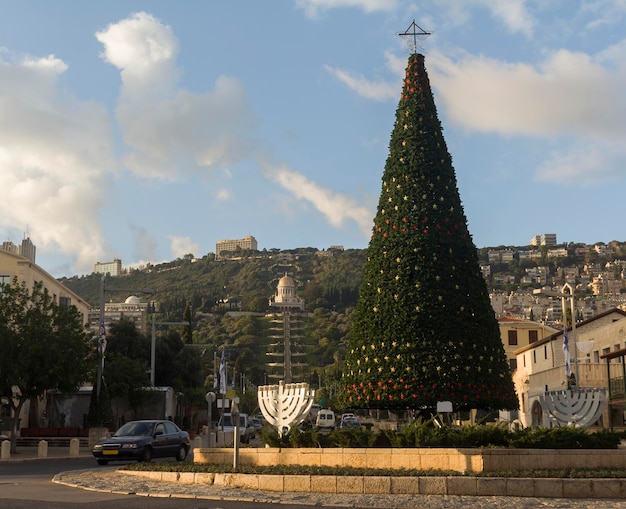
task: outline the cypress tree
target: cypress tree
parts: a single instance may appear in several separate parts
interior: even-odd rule
[[[452,163],[442,132],[422,54],[413,53],[409,58],[382,180],[382,189],[367,254],[362,287],[352,321],[339,404],[350,408],[427,409],[435,407],[438,401],[452,400],[455,409],[515,409],[518,403],[497,322],[480,269],[477,250],[469,233]]]

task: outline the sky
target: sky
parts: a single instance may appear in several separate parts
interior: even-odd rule
[[[527,246],[534,235],[556,232],[558,243],[625,241],[626,135],[626,0],[231,0],[224,2],[205,0],[110,0],[105,3],[63,0],[0,0],[0,240],[19,244],[26,234],[37,247],[37,264],[56,277],[91,274],[95,263],[121,259],[125,268],[215,252],[216,241],[254,235],[260,249],[326,248],[336,245],[359,249],[368,247],[405,68],[412,49],[413,39],[401,36],[413,23],[431,35],[418,38],[418,51],[424,54],[438,113],[452,158],[469,228],[476,247]]]

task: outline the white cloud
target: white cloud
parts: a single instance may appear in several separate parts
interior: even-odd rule
[[[356,92],[360,96],[369,99],[380,101],[385,101],[397,96],[397,85],[389,82],[379,82],[375,83],[370,81],[362,75],[355,75],[345,70],[332,67],[327,65],[325,69],[348,87]]]
[[[366,237],[371,234],[372,222],[372,211],[368,208],[358,204],[353,198],[339,193],[335,193],[331,190],[323,188],[303,175],[292,170],[285,165],[277,166],[266,165],[265,169],[268,176],[274,180],[300,200],[304,200],[312,204],[316,210],[323,214],[327,221],[335,228],[342,228],[347,220],[351,220],[355,222],[362,233]]]
[[[222,188],[218,190],[216,194],[216,198],[220,201],[227,201],[231,199],[232,197],[232,193],[229,189],[223,188]]]
[[[550,53],[543,62],[537,65],[518,63],[512,64],[481,56],[466,55],[456,62],[441,54],[435,54],[429,60],[430,76],[438,92],[445,102],[449,117],[459,125],[480,131],[541,136],[571,134],[601,139],[618,137],[622,139],[626,129],[626,120],[620,113],[626,105],[626,99],[622,92],[626,83],[626,74],[603,67],[586,54],[562,50]]]
[[[110,25],[103,31],[96,33],[96,37],[104,46],[104,51],[101,55],[105,61],[120,69],[124,86],[123,90],[128,99],[137,99],[168,92],[175,84],[180,76],[175,64],[179,49],[178,42],[169,26],[165,25],[148,13],[140,12],[132,15],[128,18]]]
[[[342,83],[362,97],[379,101],[385,101],[397,98],[405,63],[389,52],[385,54],[387,62],[386,65],[392,72],[398,76],[397,81],[392,82],[384,81],[374,82],[361,75],[356,75],[350,71],[325,65],[325,70],[338,79]]]
[[[534,18],[530,13],[528,9],[526,0],[483,0],[483,4],[491,11],[493,17],[501,21],[510,32],[517,33],[521,33],[528,37],[532,36],[535,24]]]
[[[347,8],[355,8],[360,9],[367,13],[379,11],[394,11],[398,6],[398,0],[296,0],[296,5],[305,11],[306,15],[310,17],[317,17],[320,13],[334,9]]]
[[[554,150],[540,166],[535,177],[535,181],[542,182],[548,182],[565,187],[590,187],[606,181],[616,180],[624,174],[623,162],[626,158],[626,149],[618,144],[605,144],[601,142],[587,143],[573,143],[562,150]]]
[[[170,241],[171,245],[171,251],[174,258],[181,258],[188,254],[192,254],[196,256],[200,254],[200,248],[199,244],[195,243],[188,237],[183,237],[170,235],[168,237]]]
[[[59,78],[68,68],[67,64],[55,56],[12,58],[7,50],[0,52],[0,187],[5,190],[0,205],[0,225],[7,228],[29,228],[33,240],[39,249],[57,250],[66,255],[75,256],[75,267],[91,273],[94,261],[102,258],[106,251],[98,216],[109,189],[107,175],[115,170],[110,128],[110,120],[104,107],[98,103],[81,101],[59,85]]]
[[[519,33],[527,37],[531,37],[536,29],[537,21],[527,0],[431,0],[432,7],[438,9],[441,25],[461,26],[473,22],[472,18],[476,15],[477,7],[487,10],[493,19],[497,21],[510,33]]]
[[[255,119],[244,88],[236,78],[222,76],[217,79],[213,92],[193,93],[177,87],[179,72],[176,66],[178,43],[170,28],[147,13],[139,13],[112,25],[96,35],[105,48],[104,55],[107,61],[119,68],[122,76],[122,89],[116,112],[117,118],[130,151],[124,159],[129,169],[140,176],[175,180],[203,169],[233,165],[253,153],[255,143],[250,139],[255,127]]]
[[[456,61],[436,52],[429,60],[430,77],[446,108],[446,114],[454,123],[468,130],[496,133],[507,136],[521,135],[547,139],[557,147],[552,157],[538,168],[537,179],[556,181],[567,178],[578,186],[614,177],[618,171],[623,174],[618,161],[623,156],[622,141],[626,135],[626,119],[622,113],[626,108],[626,96],[622,93],[626,85],[626,66],[619,59],[623,52],[621,43],[595,56],[560,49],[547,55],[543,61],[534,65],[523,63],[507,63],[481,56],[465,55]],[[585,154],[580,151],[581,145],[587,147]]]

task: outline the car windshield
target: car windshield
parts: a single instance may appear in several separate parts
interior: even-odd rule
[[[126,436],[147,436],[151,435],[152,424],[144,422],[130,422],[125,424],[115,432],[113,436],[117,437]]]

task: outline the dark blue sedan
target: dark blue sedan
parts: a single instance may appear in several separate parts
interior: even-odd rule
[[[173,422],[166,420],[140,420],[126,423],[121,427],[110,437],[99,441],[94,445],[92,453],[97,460],[98,464],[105,465],[110,461],[119,460],[133,460],[149,462],[154,458],[173,457],[178,461],[184,461],[190,449],[190,441],[189,434],[181,429]]]

